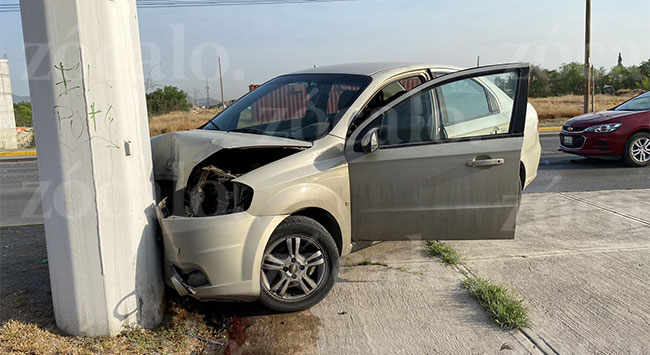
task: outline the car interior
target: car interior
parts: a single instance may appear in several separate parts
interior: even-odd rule
[[[425,82],[425,78],[419,75],[409,77],[400,79],[385,86],[371,98],[361,112],[355,117],[350,126],[349,133],[355,130],[359,125],[373,114],[398,98],[410,90]]]

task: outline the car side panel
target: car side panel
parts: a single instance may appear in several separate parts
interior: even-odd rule
[[[333,136],[328,136],[314,143],[314,147],[263,167],[249,173],[235,180],[252,187],[254,192],[252,202],[248,212],[255,216],[288,215],[307,208],[319,208],[325,210],[335,218],[341,231],[342,238],[343,256],[351,251],[351,235],[349,203],[350,199],[349,179],[347,162],[343,153],[343,139]]]
[[[517,180],[516,174],[519,169],[520,153],[522,136],[502,139],[490,139],[473,142],[461,142],[386,149],[356,158],[351,176],[351,180],[364,182],[356,191],[352,202],[354,233],[355,240],[408,240],[431,239],[479,239],[485,230],[495,231],[489,238],[496,239],[509,239],[514,237],[516,215],[520,193],[519,186],[510,182]],[[471,161],[475,157],[485,155],[505,160],[502,166],[488,168],[471,168],[457,162]],[[378,174],[376,162],[381,159],[382,170],[393,173]],[[394,184],[396,178],[404,184]]]

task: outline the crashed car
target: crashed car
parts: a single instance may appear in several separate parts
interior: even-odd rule
[[[537,114],[527,102],[528,64],[508,64],[461,70],[451,67],[397,63],[365,63],[315,68],[274,78],[238,100],[199,129],[162,135],[151,139],[158,202],[157,212],[164,242],[165,282],[179,293],[201,300],[258,301],[272,310],[284,313],[309,308],[325,297],[336,282],[341,257],[379,241],[420,240],[513,239],[521,190],[535,178],[540,155]]]

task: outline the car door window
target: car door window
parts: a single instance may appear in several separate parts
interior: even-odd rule
[[[380,147],[388,147],[397,145],[421,143],[431,141],[434,137],[433,133],[434,129],[433,120],[433,102],[431,92],[428,90],[408,98],[408,99],[392,108],[382,115],[380,130]]]
[[[394,81],[386,85],[373,96],[355,118],[350,126],[350,133],[364,121],[374,113],[383,107],[394,101],[402,95],[420,85],[426,81],[422,75],[415,75],[402,78]]]
[[[487,96],[485,89],[473,80],[468,80],[463,80],[444,85],[440,89],[441,94],[444,101],[447,112],[446,119],[449,125],[489,115],[490,111]]]
[[[509,133],[513,106],[513,100],[510,96],[516,89],[517,73],[503,73],[454,81],[420,91],[395,104],[377,117],[363,131],[375,127],[379,127],[380,149],[389,148],[411,144],[436,143],[466,138],[478,137]]]
[[[514,92],[516,84],[516,73],[506,73],[477,78],[461,80],[445,84],[436,89],[436,93],[438,100],[439,123],[445,139],[476,137],[487,135],[508,133],[513,102],[508,93]]]

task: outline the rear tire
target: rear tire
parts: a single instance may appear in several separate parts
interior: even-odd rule
[[[265,307],[273,311],[282,313],[300,311],[311,307],[325,298],[335,283],[339,268],[339,258],[338,249],[332,237],[323,226],[312,219],[304,216],[290,216],[279,225],[270,238],[264,251],[260,273],[260,295],[258,301]]]
[[[639,167],[648,166],[650,163],[650,133],[644,132],[640,132],[631,136],[626,143],[623,155],[624,162],[630,166]]]

